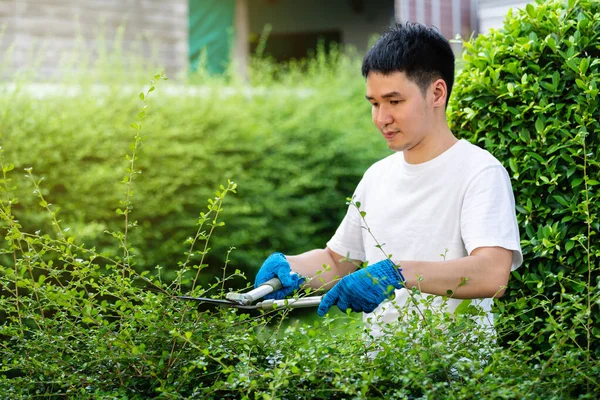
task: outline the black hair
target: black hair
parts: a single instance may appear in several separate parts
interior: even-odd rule
[[[445,81],[448,92],[446,103],[447,107],[454,81],[455,63],[454,54],[448,40],[434,27],[412,22],[408,22],[404,24],[397,24],[389,28],[366,53],[362,65],[362,74],[366,79],[370,71],[387,75],[396,72],[403,72],[412,81],[419,86],[423,94],[434,80],[441,78]]]

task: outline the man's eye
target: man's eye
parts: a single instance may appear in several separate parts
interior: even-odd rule
[[[396,105],[400,103],[400,101],[398,100],[390,100],[390,104],[392,105]]]
[[[373,107],[377,107],[380,105],[377,103],[371,103]]]

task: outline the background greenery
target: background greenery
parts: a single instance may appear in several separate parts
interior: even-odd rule
[[[221,297],[229,286],[243,286],[242,273],[252,278],[262,259],[274,250],[292,253],[323,245],[343,217],[346,199],[369,164],[389,153],[371,124],[356,55],[321,52],[304,64],[277,66],[265,59],[254,60],[251,92],[230,77],[210,78],[200,73],[192,79],[203,86],[183,88],[155,77],[140,97],[134,88],[141,80],[100,64],[59,83],[78,85],[80,92],[74,96],[62,85],[49,97],[26,76],[13,88],[0,91],[1,167],[1,219],[5,239],[0,255],[0,395],[4,398],[36,397],[121,398],[597,398],[600,388],[598,313],[598,117],[597,94],[600,6],[594,1],[540,2],[508,18],[504,29],[469,42],[448,113],[454,132],[490,150],[510,171],[517,201],[525,264],[511,279],[508,295],[498,302],[498,343],[488,340],[489,333],[474,325],[471,306],[454,315],[441,314],[422,302],[423,315],[389,327],[388,336],[371,341],[353,319],[339,314],[306,324],[290,324],[288,312],[244,313],[235,310],[199,308],[172,298],[181,293]],[[32,166],[32,175],[24,179],[23,168]]]
[[[209,280],[224,264],[229,246],[237,247],[230,255],[231,264],[252,276],[271,251],[281,251],[292,254],[325,245],[346,212],[345,198],[351,194],[367,166],[389,152],[371,124],[369,104],[364,100],[363,84],[357,59],[339,54],[321,55],[307,63],[279,69],[267,60],[257,60],[252,77],[253,88],[249,89],[226,79],[195,77],[204,85],[194,88],[167,83],[142,129],[149,140],[143,141],[138,165],[142,173],[137,178],[134,196],[136,207],[132,215],[142,229],[133,230],[131,241],[136,250],[136,268],[143,270],[160,265],[172,275],[184,241],[191,235],[200,209],[218,185],[229,178],[239,183],[239,193],[228,204],[225,230],[214,240],[208,262],[211,267],[202,277]],[[19,170],[31,166],[36,175],[45,177],[43,191],[49,202],[61,208],[59,214],[65,228],[77,233],[80,241],[110,251],[115,248],[105,231],[122,225],[120,216],[113,212],[119,205],[125,163],[122,158],[132,138],[129,122],[137,113],[137,105],[117,80],[100,92],[90,79],[84,81],[78,96],[65,96],[58,92],[40,99],[24,90],[0,95],[0,124],[7,158]],[[50,221],[42,215],[29,185],[19,185],[19,218],[25,228],[51,232]]]

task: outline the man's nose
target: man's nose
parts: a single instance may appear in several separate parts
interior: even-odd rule
[[[393,119],[390,113],[386,111],[384,107],[381,107],[378,112],[377,117],[377,122],[378,126],[383,127],[392,123]]]

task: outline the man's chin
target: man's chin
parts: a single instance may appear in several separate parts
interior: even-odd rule
[[[410,149],[410,145],[407,143],[399,143],[387,142],[389,149],[396,152],[402,152],[406,150]]]

